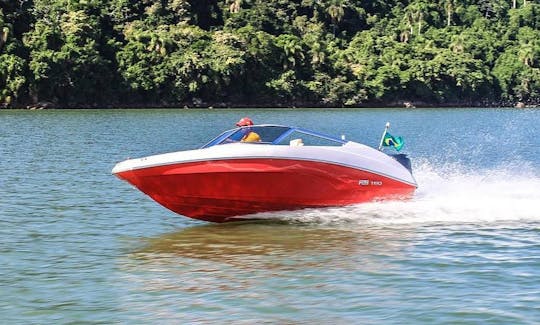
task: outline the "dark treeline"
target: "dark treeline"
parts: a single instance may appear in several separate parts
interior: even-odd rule
[[[416,0],[406,1],[384,0],[45,0],[0,0],[0,107],[25,107],[35,105],[50,105],[55,107],[166,106],[352,106],[399,105],[407,101],[420,105],[513,105],[516,101],[537,105],[540,101],[540,4],[534,1],[518,0]]]

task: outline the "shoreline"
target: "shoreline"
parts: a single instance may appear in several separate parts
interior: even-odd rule
[[[366,103],[365,105],[337,106],[322,105],[319,103],[265,103],[252,104],[240,103],[210,103],[199,101],[201,102],[165,104],[161,103],[118,104],[106,105],[93,104],[85,105],[61,105],[50,102],[41,102],[34,104],[26,105],[0,106],[0,110],[23,110],[68,109],[175,109],[275,109],[298,109],[302,108],[325,109],[397,109],[450,108],[521,108],[525,109],[536,108],[540,108],[540,103],[530,103],[518,102],[514,103],[506,102],[476,103],[432,103],[408,101],[399,101],[387,103]]]

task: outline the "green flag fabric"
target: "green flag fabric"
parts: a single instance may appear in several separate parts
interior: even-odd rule
[[[389,146],[393,147],[398,151],[400,151],[404,144],[404,141],[402,137],[395,137],[391,135],[388,133],[386,133],[383,140],[383,145],[385,146]]]

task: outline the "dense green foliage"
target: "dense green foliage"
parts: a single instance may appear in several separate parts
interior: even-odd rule
[[[63,107],[121,106],[148,105],[169,106],[198,105],[300,105],[333,106],[396,105],[405,101],[436,105],[487,105],[520,102],[540,103],[540,4],[525,0],[413,0],[409,1],[355,0],[8,0],[0,0],[0,105],[18,107],[44,102]]]

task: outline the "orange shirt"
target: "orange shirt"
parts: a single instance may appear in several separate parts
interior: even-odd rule
[[[256,133],[251,131],[247,135],[243,137],[241,141],[244,142],[260,142],[261,140],[260,136]]]

